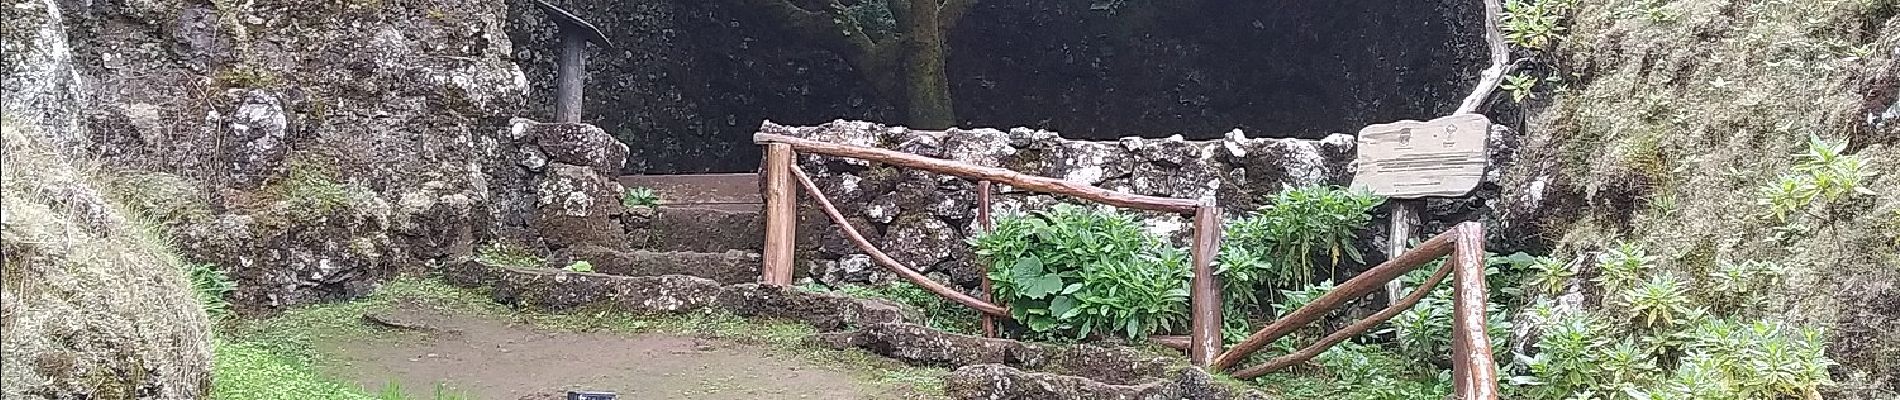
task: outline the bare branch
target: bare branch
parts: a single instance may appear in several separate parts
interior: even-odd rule
[[[1499,0],[1484,0],[1485,7],[1485,29],[1484,36],[1490,51],[1490,66],[1481,73],[1478,83],[1471,94],[1466,97],[1454,114],[1476,113],[1482,110],[1492,94],[1497,89],[1512,66],[1510,50],[1502,35],[1500,28],[1500,17],[1503,11]]]

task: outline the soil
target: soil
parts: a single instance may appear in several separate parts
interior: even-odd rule
[[[385,326],[414,332],[400,337],[332,344],[338,361],[328,367],[330,374],[355,381],[375,392],[393,381],[408,391],[411,398],[428,399],[439,382],[471,399],[562,399],[568,390],[611,391],[623,399],[853,399],[880,397],[876,387],[837,367],[813,364],[788,357],[773,356],[769,348],[701,338],[655,334],[632,335],[555,332],[473,316],[407,308],[365,315],[367,321],[403,321]]]

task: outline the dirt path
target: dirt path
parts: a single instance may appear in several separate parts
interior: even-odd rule
[[[771,355],[768,348],[688,337],[655,334],[633,335],[549,332],[515,324],[438,312],[405,310],[380,313],[373,316],[420,330],[420,337],[358,341],[329,345],[341,360],[328,371],[376,391],[394,379],[416,399],[426,399],[438,381],[480,400],[559,399],[567,389],[616,391],[621,399],[870,399],[876,390],[844,370]]]

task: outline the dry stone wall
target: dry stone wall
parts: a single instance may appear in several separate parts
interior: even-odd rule
[[[1248,138],[1242,131],[1231,131],[1221,140],[1187,141],[1178,136],[1161,139],[1126,138],[1113,142],[1069,140],[1045,130],[954,129],[946,131],[920,131],[865,122],[839,121],[813,127],[790,127],[767,122],[761,131],[836,143],[882,148],[984,166],[998,167],[1143,195],[1216,200],[1231,215],[1256,208],[1263,198],[1285,187],[1312,184],[1347,184],[1354,143],[1351,135],[1335,134],[1319,140]],[[970,287],[980,278],[965,240],[977,231],[974,182],[957,177],[880,165],[861,160],[801,153],[797,161],[853,223],[880,249],[940,280]],[[807,199],[802,199],[800,246],[811,267],[811,279],[826,283],[880,281],[890,278],[846,240]],[[998,215],[1037,210],[1068,199],[998,185],[992,202]],[[1185,217],[1149,214],[1146,219],[1156,232],[1176,237],[1187,233]]]

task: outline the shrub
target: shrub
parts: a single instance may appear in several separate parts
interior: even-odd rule
[[[1163,240],[1148,232],[1131,215],[1064,204],[1030,214],[999,217],[995,229],[970,240],[976,252],[990,264],[989,274],[998,298],[1008,303],[1014,318],[1038,338],[1079,339],[1106,330],[1134,338],[1169,329],[1185,321],[1188,271],[1186,253],[1167,245]]]
[[[1343,256],[1361,263],[1363,259],[1353,242],[1357,232],[1365,227],[1371,219],[1369,212],[1383,202],[1382,198],[1363,191],[1327,186],[1309,186],[1284,190],[1274,197],[1269,204],[1242,218],[1229,221],[1224,230],[1221,255],[1223,279],[1234,282],[1230,285],[1272,284],[1284,288],[1300,287],[1313,281],[1314,259],[1323,253],[1331,266],[1336,266]]]
[[[1796,161],[1792,174],[1784,175],[1758,190],[1757,204],[1767,207],[1769,216],[1780,222],[1785,222],[1797,211],[1804,209],[1817,200],[1832,202],[1850,195],[1876,195],[1862,184],[1874,176],[1873,172],[1865,169],[1866,161],[1862,156],[1844,154],[1847,143],[1831,143],[1810,134],[1805,151],[1795,155]]]

